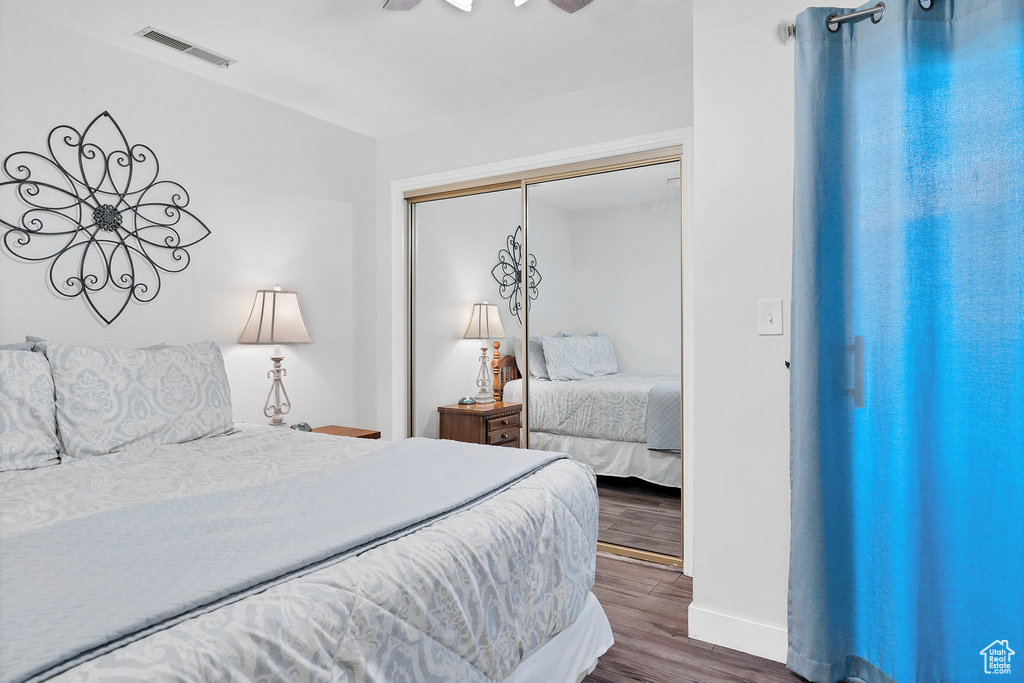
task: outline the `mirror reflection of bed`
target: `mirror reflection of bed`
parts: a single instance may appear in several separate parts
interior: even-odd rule
[[[410,435],[440,437],[439,406],[447,409],[463,396],[475,394],[481,345],[500,342],[499,357],[505,366],[523,365],[505,387],[495,387],[504,405],[522,404],[520,446],[565,452],[592,467],[599,476],[601,516],[599,542],[631,549],[631,556],[682,566],[680,377],[682,373],[680,163],[673,153],[651,156],[651,161],[569,176],[541,174],[514,188],[492,190],[487,185],[469,195],[450,196],[445,190],[418,198],[411,210]],[[485,341],[464,333],[475,305],[486,302],[496,306],[504,336],[488,334]]]
[[[539,336],[533,349],[530,391],[530,448],[565,452],[588,465],[597,473],[600,504],[599,541],[680,558],[682,553],[681,476],[681,377],[620,372],[564,380],[552,362],[563,348],[571,353],[583,346],[584,352],[574,354],[578,364],[588,348],[606,346],[606,352],[614,353],[608,335],[562,335],[551,338]],[[517,370],[504,372],[516,363],[515,356],[507,355],[497,363],[503,377],[514,378],[502,383],[502,401],[522,402],[523,383]],[[537,378],[540,363],[546,365],[541,374],[555,375],[556,379]],[[581,368],[583,372],[600,372],[599,368]]]
[[[530,184],[527,189],[528,252],[535,254],[544,277],[537,300],[530,302],[528,326],[528,447],[566,452],[591,466],[600,478],[601,527],[598,541],[679,558],[682,544],[681,486],[682,482],[681,441],[681,237],[680,164],[674,161]],[[521,353],[521,340],[505,345],[505,353]],[[522,389],[512,385],[508,394],[521,397]]]

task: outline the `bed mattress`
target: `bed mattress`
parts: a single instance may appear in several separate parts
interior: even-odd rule
[[[147,678],[184,681],[242,679],[253,680],[470,681],[501,680],[514,672],[521,661],[574,621],[583,610],[594,578],[597,508],[593,475],[580,464],[564,459],[549,464],[500,491],[404,535],[161,628],[110,651],[88,657],[51,679],[61,681],[135,679],[144,671]],[[238,491],[313,473],[327,465],[345,463],[379,447],[379,442],[261,428],[184,444],[112,454],[38,470],[0,474],[0,538],[8,539],[29,531],[122,508],[221,492]],[[60,613],[33,616],[53,626],[53,637],[60,638]],[[74,588],[88,594],[87,584]]]
[[[648,408],[652,388],[672,384],[676,386],[675,395],[678,396],[679,377],[650,375],[631,373],[617,373],[609,375],[573,381],[554,381],[532,378],[530,384],[530,430],[547,433],[635,443],[646,443],[648,439]],[[508,382],[504,388],[504,401],[522,402],[523,383],[521,379]]]

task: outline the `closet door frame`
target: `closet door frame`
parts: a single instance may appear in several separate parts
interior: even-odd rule
[[[392,182],[392,368],[404,367],[405,373],[393,372],[391,414],[393,439],[412,434],[414,375],[413,360],[414,352],[413,328],[415,275],[413,208],[416,203],[519,188],[524,253],[528,253],[527,185],[675,161],[681,164],[681,317],[683,333],[680,341],[683,382],[683,437],[681,502],[683,519],[682,558],[599,542],[598,550],[680,567],[692,576],[692,508],[693,440],[691,428],[693,414],[692,289],[692,127],[649,136],[436,174]],[[524,392],[523,430],[529,435],[528,395]],[[529,318],[527,314],[523,320],[523,340],[529,338]],[[529,374],[528,355],[524,353],[524,374]]]

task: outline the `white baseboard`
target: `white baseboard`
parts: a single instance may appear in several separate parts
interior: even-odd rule
[[[688,637],[744,652],[779,662],[785,662],[788,648],[788,637],[786,629],[704,609],[691,603],[688,610]]]

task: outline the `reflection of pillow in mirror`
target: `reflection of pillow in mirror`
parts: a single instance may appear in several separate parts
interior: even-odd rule
[[[57,438],[54,413],[53,384],[49,365],[45,357],[24,348],[19,350],[0,350],[0,471],[35,469],[44,466],[57,464],[60,445]]]
[[[528,350],[530,370],[531,377],[543,379],[549,379],[542,345],[541,346],[540,337],[535,336],[530,338],[528,346]],[[521,338],[510,337],[505,340],[511,345],[508,354],[515,356],[517,368],[521,377],[524,375],[520,355],[516,352],[521,343]]]
[[[520,378],[523,375],[521,362],[519,356],[518,349],[521,343],[521,339],[517,337],[506,337],[504,342],[501,347],[503,356],[511,356],[515,358],[516,365]]]
[[[531,377],[543,379],[549,379],[549,375],[545,356],[542,343],[542,337],[531,337],[528,346],[528,351],[530,371]]]
[[[618,367],[610,339],[607,335],[589,336],[541,337],[549,377],[553,380],[575,380],[618,373]]]
[[[506,337],[500,348],[503,356],[506,355],[517,356],[517,349],[521,343],[521,339],[516,337]]]
[[[521,340],[520,338],[512,337],[506,337],[503,347],[505,351],[504,355],[511,355],[515,360],[517,372],[521,378],[523,375],[522,364],[518,350]]]
[[[214,342],[208,341],[175,347],[128,350],[106,349],[46,343],[46,355],[52,369],[56,401],[56,420],[65,454],[78,458],[100,455],[133,447],[178,443],[233,431],[233,417],[228,383],[220,350]]]

